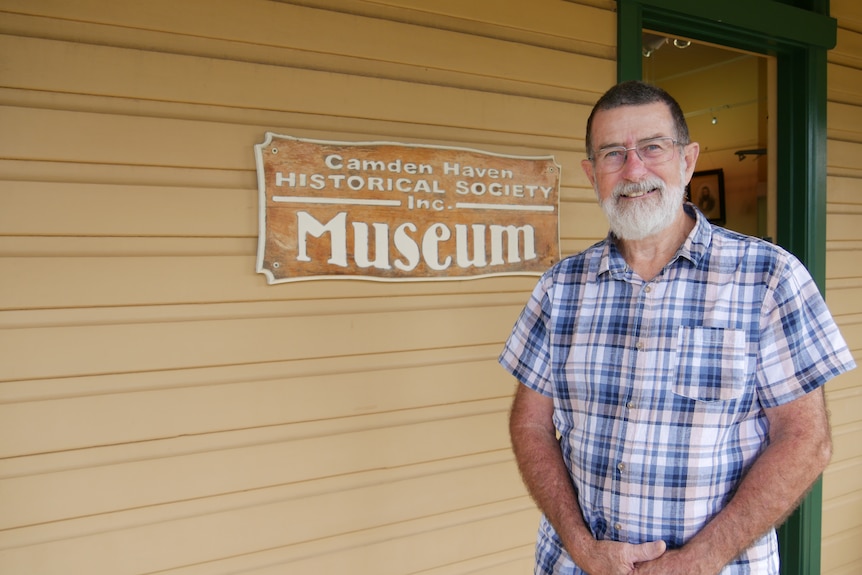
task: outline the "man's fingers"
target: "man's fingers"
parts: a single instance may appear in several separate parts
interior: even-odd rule
[[[632,546],[631,551],[631,562],[635,564],[638,563],[654,560],[661,556],[666,551],[666,545],[664,541],[659,540]]]
[[[642,544],[633,544],[610,541],[597,541],[587,557],[589,563],[580,566],[590,573],[608,575],[631,575],[636,572],[638,564],[652,561],[662,556],[666,549],[666,544],[660,540]]]

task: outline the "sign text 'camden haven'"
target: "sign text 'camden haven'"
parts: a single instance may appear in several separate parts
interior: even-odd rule
[[[267,133],[265,141],[255,146],[260,200],[260,223],[257,271],[266,275],[269,283],[314,279],[339,278],[399,281],[437,279],[466,279],[496,275],[539,274],[559,260],[558,222],[560,169],[551,156],[537,157],[508,156],[468,149],[389,143],[355,143],[307,140]]]

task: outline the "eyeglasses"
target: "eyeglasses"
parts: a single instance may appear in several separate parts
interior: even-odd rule
[[[617,146],[602,148],[589,159],[595,163],[598,172],[611,173],[621,170],[624,165],[629,151],[634,150],[643,163],[647,166],[654,166],[668,162],[673,158],[675,147],[682,144],[671,137],[658,137],[639,141],[635,147],[629,148],[622,146]]]

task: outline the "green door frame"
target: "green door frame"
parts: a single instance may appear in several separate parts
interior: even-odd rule
[[[826,220],[826,52],[836,45],[837,22],[829,16],[829,0],[738,0],[618,0],[618,80],[642,79],[642,28],[772,56],[777,59],[777,139],[776,146],[778,203],[777,208],[777,243],[792,252],[806,265],[822,292],[825,284]],[[822,486],[819,480],[800,507],[778,531],[783,575],[820,575]],[[807,4],[809,11],[794,5]]]

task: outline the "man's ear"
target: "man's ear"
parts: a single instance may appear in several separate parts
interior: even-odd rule
[[[595,188],[595,176],[593,168],[594,168],[592,161],[588,159],[584,159],[581,163],[582,167],[592,186]]]
[[[684,182],[686,186],[689,183],[695,170],[697,160],[699,156],[699,143],[693,142],[684,147],[684,160],[686,164]]]

